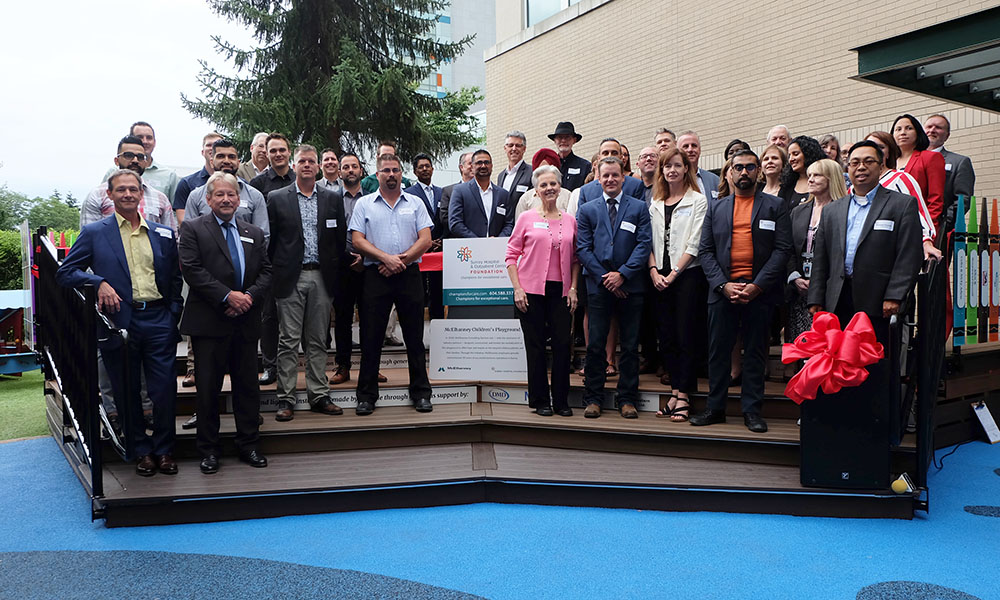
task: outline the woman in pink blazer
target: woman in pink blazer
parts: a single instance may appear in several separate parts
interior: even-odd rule
[[[931,217],[936,228],[940,228],[943,205],[943,196],[945,180],[945,162],[940,153],[928,150],[929,140],[918,120],[911,115],[905,114],[896,118],[893,124],[892,131],[893,138],[902,153],[897,160],[896,169],[905,171],[917,181]]]
[[[505,262],[514,290],[514,302],[524,337],[527,363],[529,407],[542,416],[551,416],[556,412],[562,416],[573,416],[568,401],[571,349],[570,344],[571,314],[577,307],[577,287],[580,270],[575,253],[577,227],[574,217],[567,212],[559,209],[557,203],[561,189],[561,172],[554,166],[542,165],[532,173],[532,184],[541,202],[540,206],[526,211],[518,217],[508,243]],[[552,360],[551,391],[547,375],[545,347],[547,333],[552,338]]]

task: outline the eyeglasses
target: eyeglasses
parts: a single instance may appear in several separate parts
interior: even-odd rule
[[[752,173],[757,169],[757,165],[753,163],[745,164],[742,163],[732,164],[731,169],[735,172],[740,172],[745,171],[748,173]]]
[[[140,161],[144,161],[147,159],[147,155],[143,153],[135,153],[126,151],[119,154],[118,157],[126,160],[130,160],[137,159]]]
[[[489,160],[478,160],[480,161],[475,161],[473,164],[476,166],[482,166],[491,165],[493,161]]]
[[[388,175],[393,174],[398,174],[402,172],[400,168],[384,168],[379,170],[380,173]]]
[[[508,143],[503,147],[508,148],[524,148],[526,144],[518,143]]]
[[[847,163],[850,168],[856,168],[862,164],[869,168],[880,164],[879,160],[872,158],[867,158],[862,160],[860,159],[852,159]]]
[[[654,160],[657,158],[657,154],[647,153],[645,154],[640,154],[638,158],[640,161],[645,160]]]

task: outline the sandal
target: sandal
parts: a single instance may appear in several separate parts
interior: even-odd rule
[[[678,398],[678,402],[685,402],[685,406],[675,406],[670,415],[671,421],[676,422],[681,422],[688,421],[689,417],[689,411],[691,407],[690,398]]]
[[[606,369],[606,378],[614,377],[618,376],[619,373],[615,365],[609,363]]]
[[[672,417],[676,406],[676,401],[680,399],[675,395],[671,395],[665,407],[656,411],[655,416],[658,418],[665,418]],[[670,406],[673,402],[674,407]]]

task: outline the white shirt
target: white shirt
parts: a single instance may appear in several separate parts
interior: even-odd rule
[[[516,172],[524,162],[523,159],[511,168],[506,169],[506,174],[502,188],[503,187],[506,191],[510,192],[514,182]]]
[[[493,198],[492,185],[491,185],[485,189],[480,188],[481,197],[484,207],[487,220],[487,225],[489,225],[491,219],[494,200]]]

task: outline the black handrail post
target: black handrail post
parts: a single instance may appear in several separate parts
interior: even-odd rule
[[[101,396],[99,388],[96,343],[96,339],[94,344],[89,344],[84,347],[85,391],[86,389],[85,401],[89,407],[86,411],[87,435],[88,446],[90,450],[91,484],[93,499],[104,497],[103,484],[103,467],[102,444],[100,434],[100,410]],[[89,285],[83,288],[85,307],[96,306],[96,289]],[[85,315],[91,311],[85,311],[84,324],[92,331],[96,330],[93,315]]]

